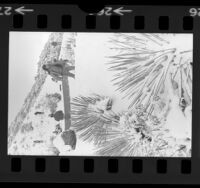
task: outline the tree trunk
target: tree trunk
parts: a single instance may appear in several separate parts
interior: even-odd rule
[[[63,76],[62,84],[63,86],[63,91],[64,107],[64,111],[65,117],[64,115],[65,119],[64,117],[65,121],[65,130],[68,130],[70,128],[71,124],[71,113],[70,98],[70,91],[69,87],[68,76],[64,75]]]
[[[64,33],[62,42],[61,46],[61,50],[59,58],[61,60],[67,60],[69,61],[71,66],[74,66],[75,62],[74,57],[74,52],[75,38],[75,34],[73,33]],[[70,91],[68,79],[68,76],[63,74],[62,81],[63,98],[64,102],[65,126],[65,130],[67,130],[70,128],[71,124],[71,114],[70,97]],[[65,72],[63,69],[63,73]]]

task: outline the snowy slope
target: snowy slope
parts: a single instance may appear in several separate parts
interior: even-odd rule
[[[28,94],[21,109],[18,113],[15,119],[8,128],[8,146],[9,150],[8,153],[12,153],[10,148],[12,144],[12,149],[13,147],[13,143],[16,141],[15,136],[19,137],[18,133],[19,133],[23,126],[25,122],[31,122],[31,119],[29,120],[32,109],[34,105],[38,99],[39,95],[41,95],[41,91],[43,90],[43,86],[46,80],[47,76],[47,75],[42,69],[42,65],[54,59],[58,59],[58,58],[60,54],[61,44],[56,47],[52,47],[51,42],[56,41],[59,43],[57,44],[61,43],[62,39],[62,33],[52,33],[49,38],[40,56],[40,60],[38,63],[38,70],[37,74],[35,78],[35,82],[31,90]]]

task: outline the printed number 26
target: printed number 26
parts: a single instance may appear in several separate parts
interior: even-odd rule
[[[107,16],[113,15],[112,14],[112,7],[106,7],[100,11],[97,15],[101,16],[105,14]]]

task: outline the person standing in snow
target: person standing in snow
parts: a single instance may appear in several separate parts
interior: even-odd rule
[[[74,150],[75,150],[76,146],[77,139],[76,136],[75,132],[72,130],[68,130],[68,131],[60,133],[59,136],[56,137],[53,141],[53,145],[60,151],[60,155],[66,155],[69,151]]]
[[[59,125],[60,124],[56,125],[56,129],[60,129],[53,132],[58,134],[56,135],[61,135],[57,137],[53,140],[53,143],[60,152],[61,150],[61,154],[63,154],[72,150],[75,150],[76,146],[77,139],[76,136],[75,132],[72,130],[66,131],[68,132],[63,132]],[[62,110],[58,110],[60,111],[57,111],[53,114],[48,115],[53,118],[57,121],[61,121],[64,120],[64,114]]]
[[[69,71],[71,71],[75,69],[75,66],[72,66],[68,64],[68,60],[64,60],[60,59],[62,60],[54,60],[54,62],[49,62],[46,64],[42,66],[43,70],[47,71],[49,75],[50,75],[56,80],[61,81],[63,76],[65,75],[66,76],[70,77],[75,78],[75,75],[74,74]]]
[[[33,114],[36,115],[41,115],[45,113],[43,112],[41,112],[37,111]]]
[[[56,111],[54,114],[50,114],[49,117],[51,117],[55,119],[56,121],[60,121],[64,119],[64,114],[62,110],[58,110],[60,111]]]

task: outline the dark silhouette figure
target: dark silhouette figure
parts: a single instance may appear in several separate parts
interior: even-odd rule
[[[42,66],[43,70],[44,70],[56,80],[60,80],[61,81],[63,77],[63,76],[67,76],[70,77],[75,78],[75,75],[69,71],[71,71],[75,69],[75,67],[74,66],[68,65],[68,60],[56,60],[52,63],[53,62],[48,62],[48,63]]]
[[[44,114],[44,112],[38,112],[38,111],[33,114],[38,115]]]
[[[64,114],[62,110],[58,110],[60,111],[57,111],[53,114],[48,115],[53,118],[57,121],[60,121],[64,119]]]
[[[73,150],[75,150],[77,140],[75,132],[72,130],[68,130],[64,132],[61,134],[61,136],[65,144],[66,145],[70,145]]]
[[[112,102],[113,104],[112,99],[109,99],[108,104],[107,102],[106,110],[111,110],[112,108]]]
[[[55,131],[52,132],[57,135],[62,132],[62,128],[61,128],[60,124],[57,124],[55,128]]]

